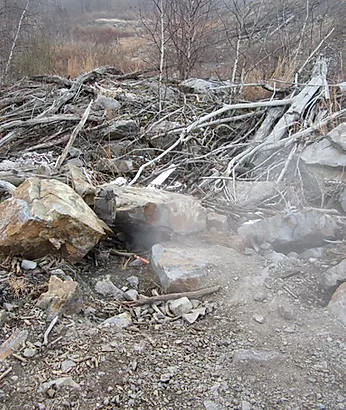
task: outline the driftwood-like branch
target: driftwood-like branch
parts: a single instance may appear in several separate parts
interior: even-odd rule
[[[66,158],[70,149],[72,146],[77,136],[84,126],[89,116],[93,102],[94,101],[91,101],[85,111],[80,121],[73,131],[69,140],[63,152],[59,158],[56,164],[56,168],[59,169]]]
[[[1,180],[0,181],[0,191],[4,191],[9,193],[12,194],[15,192],[16,188],[17,187],[7,181]]]
[[[220,290],[220,286],[213,287],[202,289],[196,291],[176,293],[161,295],[149,297],[137,300],[138,301],[125,302],[123,303],[129,306],[140,306],[142,305],[165,301],[174,300],[185,297],[192,299],[197,299],[210,294],[218,292]]]

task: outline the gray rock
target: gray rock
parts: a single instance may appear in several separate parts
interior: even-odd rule
[[[314,248],[308,249],[303,252],[299,255],[302,258],[308,259],[311,258],[319,258],[323,257],[324,252],[324,248],[322,247],[317,247],[319,248]]]
[[[138,298],[138,294],[137,290],[133,289],[130,289],[125,292],[124,292],[123,296],[125,300],[132,301],[136,301]]]
[[[328,305],[328,307],[329,311],[333,313],[335,316],[339,318],[342,323],[346,326],[346,282],[339,286],[333,295],[331,300]]]
[[[137,123],[133,120],[129,119],[122,119],[124,120],[113,121],[111,125],[110,126],[105,128],[101,133],[101,137],[106,137],[110,139],[110,140],[119,139],[130,137],[138,132],[138,127]]]
[[[229,231],[228,224],[228,219],[226,215],[222,215],[215,212],[212,212],[207,214],[207,230],[214,229],[218,232],[225,232]]]
[[[252,407],[250,403],[246,401],[242,401],[241,404],[241,410],[251,410]]]
[[[343,151],[346,151],[346,123],[341,123],[336,127],[328,133],[327,137],[331,142],[334,147]]]
[[[123,298],[123,291],[118,288],[113,284],[109,278],[106,278],[106,279],[98,281],[95,286],[95,291],[100,294],[106,297],[112,297],[118,300]]]
[[[275,182],[271,181],[259,181],[255,182],[243,181],[236,181],[235,186],[235,204],[242,207],[242,206],[255,205],[263,202],[266,198],[271,197],[276,194],[275,188],[276,186]],[[231,188],[233,191],[233,181]]]
[[[234,350],[233,357],[233,363],[246,362],[265,362],[273,360],[283,359],[285,356],[279,352],[275,351],[265,350],[258,350],[254,349],[246,350],[244,349]]]
[[[177,128],[181,128],[183,126],[177,122],[167,121],[163,121],[158,124],[153,126],[150,130],[148,134],[148,138],[150,139],[150,144],[155,147],[164,149],[171,145],[175,140],[176,137],[175,134],[169,134],[169,130],[170,131]]]
[[[112,98],[107,97],[103,95],[98,95],[98,96],[95,102],[95,105],[103,109],[105,109],[116,110],[120,108],[121,104],[116,100]]]
[[[34,348],[32,348],[28,347],[30,348],[25,348],[23,352],[23,356],[26,358],[30,358],[34,357],[37,353],[37,350]]]
[[[264,300],[265,300],[267,296],[265,292],[259,292],[255,294],[254,299],[255,301],[260,302],[264,302]]]
[[[184,92],[200,94],[207,94],[211,89],[215,87],[215,86],[216,85],[209,81],[203,79],[193,78],[189,78],[191,79],[187,79],[180,83],[179,88]]]
[[[252,256],[256,254],[255,250],[251,248],[245,248],[244,253],[244,255],[248,256]]]
[[[73,389],[80,390],[80,385],[73,380],[72,377],[63,377],[41,384],[41,385],[38,390],[39,393],[43,393],[48,391],[49,389],[53,387],[57,389],[59,389],[62,387],[72,387]]]
[[[210,400],[205,400],[203,404],[204,404],[204,406],[205,410],[219,410],[220,408],[216,403]]]
[[[183,297],[169,302],[169,308],[172,313],[176,316],[181,316],[188,313],[193,309],[193,305],[187,297]]]
[[[107,319],[99,325],[102,328],[112,328],[115,330],[121,330],[126,328],[132,325],[132,320],[131,315],[129,312],[125,312],[115,316],[111,317]]]
[[[193,259],[188,249],[183,249],[176,247],[165,248],[161,245],[157,244],[152,247],[151,260],[151,265],[158,281],[166,293],[190,291],[198,289],[201,278],[205,275],[205,270],[207,265],[206,261]]]
[[[331,291],[329,290],[334,290],[334,288],[343,282],[346,282],[346,259],[345,259],[337,265],[330,268],[325,272],[324,273],[321,278],[321,286],[324,290]]]
[[[131,276],[127,278],[127,283],[132,286],[132,287],[137,289],[139,285],[139,278],[136,276]]]
[[[190,324],[192,324],[201,316],[205,316],[206,312],[206,308],[205,307],[201,307],[193,310],[189,313],[183,314],[182,318]]]
[[[31,261],[29,260],[23,259],[21,263],[21,268],[25,270],[33,270],[37,268],[37,263],[35,261]]]
[[[265,323],[265,319],[262,315],[256,314],[253,317],[253,318],[257,323],[261,324]]]
[[[301,154],[301,158],[306,164],[327,166],[332,167],[342,167],[346,166],[346,156],[344,152],[334,147],[332,143],[327,137],[321,140],[311,144],[306,147]]]
[[[281,317],[286,320],[292,320],[295,318],[294,311],[291,307],[283,305],[279,305],[278,307],[278,311]]]
[[[328,214],[312,209],[287,213],[285,214],[277,214],[272,217],[259,220],[255,220],[247,222],[240,226],[238,233],[249,240],[257,243],[268,242],[272,244],[277,251],[293,250],[292,248],[300,249],[304,247],[318,246],[324,243],[324,239],[335,239],[338,231],[339,221],[338,216]]]
[[[76,363],[74,361],[67,359],[68,360],[64,360],[61,364],[61,368],[62,372],[66,373],[67,372],[71,370],[72,368],[76,367]]]

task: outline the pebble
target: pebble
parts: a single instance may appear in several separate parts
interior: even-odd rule
[[[73,368],[76,367],[76,363],[74,361],[67,359],[68,360],[64,360],[61,364],[61,369],[64,373],[69,371]]]
[[[169,308],[172,313],[176,316],[181,316],[185,314],[190,312],[192,310],[193,306],[189,299],[187,297],[183,297],[176,300],[170,301],[169,304]]]
[[[139,285],[139,278],[136,276],[131,276],[127,278],[127,283],[133,287],[133,288],[137,289]]]
[[[130,289],[123,293],[124,300],[125,299],[129,301],[136,301],[138,298],[138,294],[137,290],[133,289]]]
[[[264,302],[264,300],[265,300],[267,296],[265,292],[257,292],[259,293],[255,294],[254,299],[255,301],[260,302]]]
[[[205,410],[219,410],[219,409],[218,405],[214,402],[209,400],[205,400],[203,404],[204,404],[204,406]]]
[[[21,268],[24,270],[33,270],[37,268],[37,264],[36,262],[24,259],[23,259],[21,263]]]
[[[261,324],[265,323],[265,320],[263,316],[258,314],[255,314],[253,317],[253,318],[257,323]]]
[[[24,357],[26,358],[30,358],[34,357],[37,353],[37,350],[34,348],[25,348],[23,354]]]
[[[251,406],[252,407],[250,403],[246,401],[242,401],[241,404],[241,410],[251,410]]]
[[[288,306],[282,305],[281,304],[278,308],[278,311],[281,317],[286,320],[293,320],[294,318],[294,312],[292,308]]]

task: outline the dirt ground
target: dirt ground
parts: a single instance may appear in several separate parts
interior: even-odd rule
[[[0,329],[0,344],[17,329],[30,331],[26,347],[35,351],[34,357],[23,357],[23,349],[0,364],[0,376],[7,372],[0,382],[0,410],[31,409],[143,409],[167,410],[193,409],[200,410],[231,409],[235,410],[278,409],[346,409],[346,390],[345,386],[346,352],[345,327],[328,312],[318,285],[319,274],[334,263],[335,259],[311,261],[289,258],[274,262],[255,253],[247,255],[211,238],[185,238],[176,244],[189,250],[195,258],[208,259],[208,273],[202,286],[221,285],[220,291],[204,298],[208,314],[191,325],[180,319],[158,323],[151,319],[136,322],[130,327],[119,332],[98,327],[103,320],[122,311],[123,307],[114,301],[97,294],[94,289],[97,280],[107,275],[118,288],[126,285],[126,277],[138,275],[140,293],[147,293],[156,286],[149,267],[121,268],[121,258],[96,252],[98,265],[93,264],[91,257],[68,273],[81,285],[84,301],[82,312],[77,315],[63,317],[53,328],[47,345],[43,344],[44,333],[49,325],[42,310],[34,305],[38,294],[43,292],[49,275],[43,274],[25,278],[29,287],[34,283],[35,292],[14,298],[3,280],[0,284],[7,317]],[[72,378],[71,386],[43,388],[44,383],[68,376]]]

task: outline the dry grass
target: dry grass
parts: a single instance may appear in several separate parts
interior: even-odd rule
[[[27,282],[23,277],[11,276],[8,280],[8,285],[11,293],[15,298],[19,298],[24,295],[28,294],[31,290],[29,287]]]
[[[65,76],[76,77],[84,72],[90,71],[98,67],[108,65],[113,66],[125,72],[129,72],[144,68],[146,64],[141,57],[143,46],[143,41],[139,38],[123,38],[122,40],[113,42],[106,44],[101,44],[97,45],[92,42],[84,42],[76,41],[58,45],[54,48],[52,68],[53,72]]]

